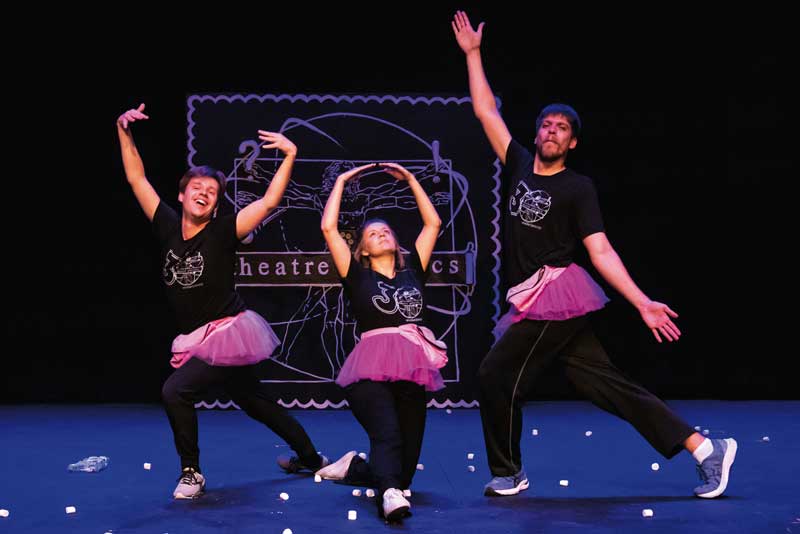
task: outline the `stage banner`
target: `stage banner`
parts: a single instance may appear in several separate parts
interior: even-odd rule
[[[430,395],[429,407],[475,407],[475,377],[479,363],[494,342],[491,331],[500,313],[500,166],[473,112],[469,97],[437,95],[196,94],[187,97],[188,166],[210,165],[227,173],[228,182],[220,210],[237,211],[264,194],[283,157],[278,151],[263,149],[257,137],[258,129],[280,132],[297,144],[298,153],[291,181],[279,206],[240,246],[236,266],[236,285],[249,307],[263,316],[271,325],[282,342],[270,359],[258,365],[262,382],[283,405],[292,408],[346,407],[342,389],[334,383],[337,373],[360,336],[320,230],[321,213],[337,176],[349,168],[372,162],[397,162],[413,172],[437,209],[443,223],[430,266],[431,274],[425,290],[429,328],[448,346],[449,363],[441,370],[447,388]],[[416,203],[406,184],[377,169],[347,184],[341,204],[339,230],[352,246],[358,229],[369,218],[383,218],[395,231],[406,254],[423,227]],[[386,302],[401,313],[414,313],[418,296],[387,287]],[[214,391],[199,406],[228,408],[230,402],[223,393]]]

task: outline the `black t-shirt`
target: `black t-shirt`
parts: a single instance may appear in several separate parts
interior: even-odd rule
[[[543,266],[562,267],[572,264],[574,251],[582,239],[591,234],[604,231],[602,217],[594,185],[591,179],[568,169],[551,176],[533,174],[534,155],[512,138],[507,150],[506,163],[504,171],[507,190],[507,203],[504,213],[504,229],[505,267],[508,286],[513,286],[525,280]]]
[[[153,220],[153,228],[161,246],[162,262],[162,277],[166,286],[168,299],[176,315],[180,332],[185,334],[213,320],[235,315],[246,309],[244,302],[235,290],[234,273],[238,241],[236,235],[236,218],[235,214],[215,218],[195,236],[185,242],[182,237],[180,215],[163,202],[159,202]]]
[[[405,324],[424,324],[425,309],[424,294],[424,284],[429,272],[423,270],[415,246],[411,253],[405,257],[405,268],[397,272],[393,280],[367,267],[363,267],[359,262],[352,258],[346,277],[340,280],[350,301],[351,309],[361,332],[378,328],[395,327]]]

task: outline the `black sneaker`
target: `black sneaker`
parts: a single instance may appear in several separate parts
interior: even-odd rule
[[[277,458],[277,465],[287,473],[297,473],[303,471],[312,472],[317,471],[306,466],[297,456],[282,455]],[[330,460],[325,456],[320,454],[320,456],[322,463],[318,470],[330,464]]]

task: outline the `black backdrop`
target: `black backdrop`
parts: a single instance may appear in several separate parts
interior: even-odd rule
[[[187,96],[200,93],[309,94],[467,94],[465,61],[448,27],[454,8],[443,5],[380,10],[271,8],[255,13],[224,13],[214,20],[166,20],[152,13],[122,13],[90,26],[77,13],[51,14],[34,35],[43,47],[23,44],[11,62],[7,84],[13,93],[6,103],[7,124],[9,197],[4,278],[7,293],[1,399],[5,402],[154,401],[169,370],[167,350],[175,329],[159,281],[158,253],[146,222],[124,180],[113,123],[118,113],[143,101],[152,120],[135,132],[149,175],[161,196],[169,201],[186,166]],[[792,251],[794,169],[792,147],[786,40],[778,27],[757,36],[729,24],[718,37],[706,31],[715,14],[680,17],[663,25],[598,24],[587,32],[563,16],[530,18],[486,5],[472,11],[473,21],[485,20],[484,61],[493,90],[502,98],[505,119],[515,138],[531,139],[539,107],[554,100],[570,103],[581,113],[586,129],[568,163],[597,181],[609,237],[638,284],[653,298],[669,303],[679,314],[684,337],[676,344],[657,345],[630,306],[614,293],[611,304],[595,318],[598,334],[617,364],[659,395],[669,398],[797,398],[792,332],[794,285],[787,259]],[[555,373],[543,380],[534,398],[574,398],[572,391]]]

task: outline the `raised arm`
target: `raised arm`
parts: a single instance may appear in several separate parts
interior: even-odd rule
[[[128,110],[118,117],[116,123],[120,146],[122,159],[127,180],[136,198],[148,220],[152,221],[160,200],[158,195],[146,177],[143,162],[136,147],[131,130],[131,125],[137,121],[150,119],[143,112],[145,105],[141,103],[138,108]]]
[[[457,11],[451,24],[458,44],[466,56],[470,92],[474,113],[481,123],[485,133],[495,153],[502,163],[505,164],[506,154],[511,139],[511,135],[497,108],[496,102],[483,68],[480,50],[483,28],[485,23],[481,22],[476,32],[473,28],[466,13],[462,11]]]
[[[290,179],[297,152],[297,148],[290,140],[280,133],[259,130],[259,139],[265,143],[261,148],[270,149],[276,148],[284,153],[284,159],[273,177],[263,197],[249,204],[238,212],[236,220],[236,233],[240,240],[252,232],[279,204]]]
[[[671,319],[679,316],[665,304],[650,300],[636,285],[616,252],[611,245],[604,232],[597,232],[584,238],[583,242],[588,252],[593,265],[606,281],[628,300],[639,312],[643,320],[653,333],[658,343],[662,342],[661,335],[669,341],[675,341],[679,339],[681,332]]]
[[[422,268],[427,269],[440,229],[442,222],[434,206],[422,187],[412,173],[397,163],[380,163],[381,167],[388,173],[397,179],[406,181],[414,196],[423,221],[423,227],[415,243],[416,249],[420,259]]]
[[[374,163],[361,166],[351,169],[339,175],[331,191],[324,209],[321,224],[321,229],[331,254],[335,266],[339,275],[344,278],[347,274],[352,256],[349,246],[339,232],[338,227],[339,209],[344,188],[348,180],[357,178],[360,173],[369,168],[374,167]]]

